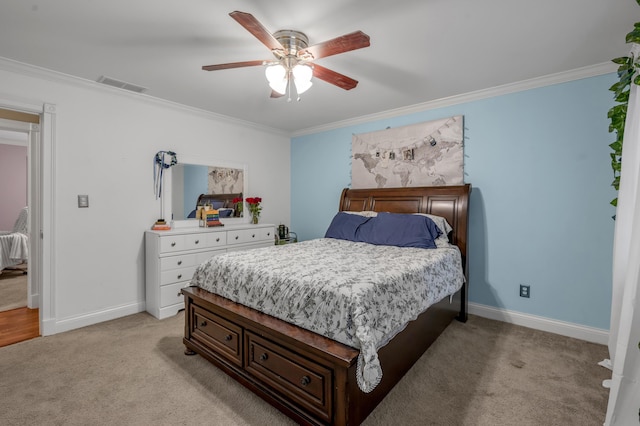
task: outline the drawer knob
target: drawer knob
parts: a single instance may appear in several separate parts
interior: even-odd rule
[[[219,236],[217,239],[216,237],[216,242],[219,242],[220,240]]]
[[[306,386],[310,384],[311,380],[308,376],[303,376],[300,382],[300,383],[302,386]]]
[[[199,244],[199,240],[195,240],[195,244]]]
[[[268,231],[267,236],[270,236],[270,232],[269,233]]]
[[[240,236],[235,236],[236,241],[239,237]]]
[[[229,334],[225,336],[225,340],[227,341],[231,341],[232,340],[232,336],[233,335]]]
[[[182,262],[181,260],[177,262],[178,267],[179,266],[183,263]]]
[[[252,234],[252,238],[255,238],[255,234]]]
[[[263,353],[260,357],[261,362],[262,361],[266,361],[268,359],[268,355],[267,353]]]
[[[207,324],[206,320],[202,320],[204,321],[201,321],[200,325],[201,327],[205,327]]]
[[[182,274],[178,274],[177,278],[180,279],[182,278]]]
[[[176,246],[176,242],[172,242],[171,245],[171,247],[175,247]]]

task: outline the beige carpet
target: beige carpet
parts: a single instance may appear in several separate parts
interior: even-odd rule
[[[27,276],[22,269],[4,269],[0,275],[0,312],[21,307],[27,306]]]
[[[0,402],[0,425],[293,425],[292,421],[235,382],[199,356],[184,356],[182,340],[184,313],[159,321],[144,312],[105,323],[48,337],[42,337],[0,349]],[[603,424],[608,393],[600,383],[611,375],[596,363],[607,356],[606,347],[472,316],[466,324],[454,322],[369,417],[364,425],[519,425],[598,426]]]

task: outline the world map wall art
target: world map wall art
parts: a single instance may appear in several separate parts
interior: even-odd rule
[[[352,135],[352,188],[378,188],[453,185],[464,184],[463,129],[463,115],[448,118],[367,133]]]

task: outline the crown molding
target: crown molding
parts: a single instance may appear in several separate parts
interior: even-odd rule
[[[57,83],[63,83],[96,91],[118,95],[156,106],[164,107],[191,114],[207,119],[237,125],[245,128],[249,127],[260,131],[286,137],[290,137],[289,132],[247,121],[174,102],[158,98],[145,94],[133,92],[110,86],[90,80],[9,59],[0,56],[0,70],[6,71],[38,78]]]
[[[611,62],[603,63],[531,79],[444,98],[358,117],[352,119],[334,122],[293,132],[289,132],[247,121],[158,98],[145,94],[127,91],[82,78],[5,58],[0,56],[0,70],[31,76],[54,82],[68,84],[89,89],[123,96],[153,105],[169,108],[179,111],[189,113],[203,118],[251,128],[280,136],[291,137],[302,136],[375,121],[431,110],[528,90],[616,72],[618,66]]]
[[[362,124],[374,121],[387,119],[419,112],[456,105],[509,94],[568,82],[608,74],[617,71],[617,66],[612,61],[549,75],[471,92],[413,105],[376,113],[305,129],[291,133],[291,137],[301,136],[333,130],[340,128]]]

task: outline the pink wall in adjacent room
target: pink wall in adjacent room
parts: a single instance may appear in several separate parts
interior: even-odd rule
[[[0,230],[5,231],[11,231],[21,209],[27,205],[27,147],[23,146],[0,144]]]

